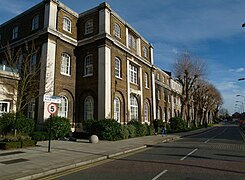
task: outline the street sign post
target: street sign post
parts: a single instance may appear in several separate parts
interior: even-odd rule
[[[50,112],[51,117],[50,117],[49,132],[49,141],[48,148],[48,152],[50,152],[51,142],[51,131],[52,127],[53,115],[57,112],[58,108],[59,107],[55,104],[53,103],[49,103],[51,104],[48,104],[48,109],[47,107],[49,114]]]
[[[61,102],[61,97],[57,96],[55,96],[44,94],[43,101],[49,103],[53,103],[60,104]]]

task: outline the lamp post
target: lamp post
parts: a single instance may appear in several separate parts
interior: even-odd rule
[[[239,78],[238,81],[245,80],[245,78]]]
[[[239,101],[235,101],[241,103],[242,104],[241,108],[242,106],[242,114],[244,111],[244,107],[243,102]]]
[[[235,104],[235,108],[239,108],[237,109],[241,112],[239,113],[242,113],[242,110],[241,105],[237,104]]]

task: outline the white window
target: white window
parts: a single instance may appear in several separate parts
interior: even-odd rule
[[[148,57],[147,52],[147,48],[145,47],[143,47],[143,53],[144,57]]]
[[[138,104],[137,100],[135,96],[131,96],[130,99],[130,120],[138,120]]]
[[[136,49],[136,41],[135,37],[131,34],[128,34],[128,46],[134,49]]]
[[[84,120],[89,120],[94,119],[94,101],[92,97],[90,96],[86,97],[86,98],[84,102]]]
[[[28,104],[28,118],[30,118],[34,119],[35,115],[35,101],[33,98]]]
[[[71,32],[71,20],[69,18],[65,17],[63,19],[63,30],[68,31],[66,32]]]
[[[138,70],[136,66],[135,68],[135,66],[130,64],[129,67],[130,82],[136,84],[138,83]]]
[[[31,56],[29,67],[31,73],[34,73],[36,69],[36,62],[37,54],[35,53],[34,52]]]
[[[121,63],[120,59],[116,57],[115,60],[115,76],[119,78],[121,77]]]
[[[32,30],[38,29],[39,25],[39,15],[36,15],[32,20]]]
[[[18,36],[18,30],[19,32],[18,28],[19,30],[18,26],[15,26],[12,31],[12,39],[16,39]]]
[[[67,53],[62,53],[61,58],[61,74],[66,75],[70,75],[70,62],[71,64],[70,59],[70,55],[66,54]]]
[[[121,38],[121,31],[120,27],[116,22],[114,25],[114,35],[119,38]]]
[[[93,33],[93,20],[92,19],[88,20],[85,24],[85,34],[88,34]]]
[[[68,116],[68,101],[67,97],[63,96],[61,96],[61,103],[59,105],[58,112],[58,116],[67,118]]]
[[[147,73],[144,74],[145,84],[145,88],[149,88],[148,75]]]
[[[114,102],[114,119],[119,122],[120,122],[120,99],[117,97],[115,97]]]
[[[0,116],[4,113],[8,113],[10,109],[10,103],[9,102],[1,101],[0,102]]]
[[[149,122],[149,106],[147,102],[145,102],[144,109],[144,118],[146,123]]]
[[[89,55],[85,57],[84,66],[84,74],[85,76],[89,75],[93,75],[93,56],[91,55]]]

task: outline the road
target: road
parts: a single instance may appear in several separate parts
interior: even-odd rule
[[[114,179],[119,180],[123,179],[127,180],[136,179],[142,180],[171,179],[190,179],[216,180],[220,179],[224,180],[229,179],[236,180],[245,180],[245,143],[238,126],[233,125],[223,125],[198,135],[188,137],[175,141],[167,143],[158,144],[146,149],[124,157],[107,160],[91,166],[83,167],[52,176],[46,179],[58,179],[62,180],[73,179],[87,179],[91,180],[98,179],[103,180]]]

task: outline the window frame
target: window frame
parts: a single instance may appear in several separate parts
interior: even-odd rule
[[[87,55],[84,59],[84,76],[92,76],[93,74],[93,56],[94,55],[91,54]]]
[[[149,80],[148,73],[145,72],[144,75],[145,84],[145,88],[147,88],[148,90],[149,86]]]
[[[63,75],[70,76],[71,74],[71,56],[67,53],[63,52],[61,55],[61,60],[60,73]]]
[[[121,102],[119,97],[117,95],[114,99],[114,119],[118,122],[120,123],[121,117],[120,119],[121,113]]]
[[[144,46],[143,47],[143,54],[146,59],[148,56],[147,48]]]
[[[139,114],[139,105],[137,99],[134,95],[131,95],[130,98],[130,121],[133,120],[137,120],[138,122]]]
[[[128,46],[133,49],[136,49],[136,39],[130,32],[128,35]]]
[[[68,118],[68,111],[69,105],[68,98],[66,96],[62,95],[60,96],[61,98],[61,102],[58,106],[58,111],[57,115],[61,117]]]
[[[0,101],[0,116],[4,113],[6,113],[10,112],[10,102],[6,101]],[[5,107],[3,107],[3,103],[4,104],[8,105]],[[7,110],[5,111],[4,111],[5,108]],[[4,108],[4,109],[3,109],[3,108]]]
[[[32,31],[38,29],[39,27],[39,15],[35,15],[32,20]]]
[[[137,86],[138,82],[138,67],[134,66],[136,65],[129,64],[129,74],[130,78],[129,76],[130,79],[130,83],[136,84]]]
[[[121,60],[117,57],[115,57],[115,77],[120,78],[121,78]]]
[[[34,73],[36,69],[37,57],[37,53],[32,53],[29,64],[29,71],[32,73]]]
[[[86,21],[85,24],[84,29],[85,27],[84,32],[85,35],[93,33],[94,29],[94,24],[93,19],[90,19]]]
[[[67,32],[71,33],[72,29],[72,28],[71,25],[72,27],[72,23],[71,19],[66,16],[64,16],[63,19],[63,30]]]
[[[149,111],[150,107],[149,109],[149,103],[146,101],[144,104],[144,122],[147,123],[149,122]]]
[[[19,38],[18,37],[19,32],[19,28],[17,24],[16,26],[13,27],[12,32],[12,40]]]
[[[94,100],[92,96],[87,96],[84,100],[84,119],[85,121],[89,120],[94,119]],[[89,118],[90,117],[92,118]]]
[[[30,103],[29,101],[28,104],[28,110],[27,117],[30,118],[34,119],[35,117],[35,105],[36,107],[35,99],[31,99]]]
[[[114,34],[117,38],[121,39],[121,27],[118,25],[120,24],[114,23]]]

